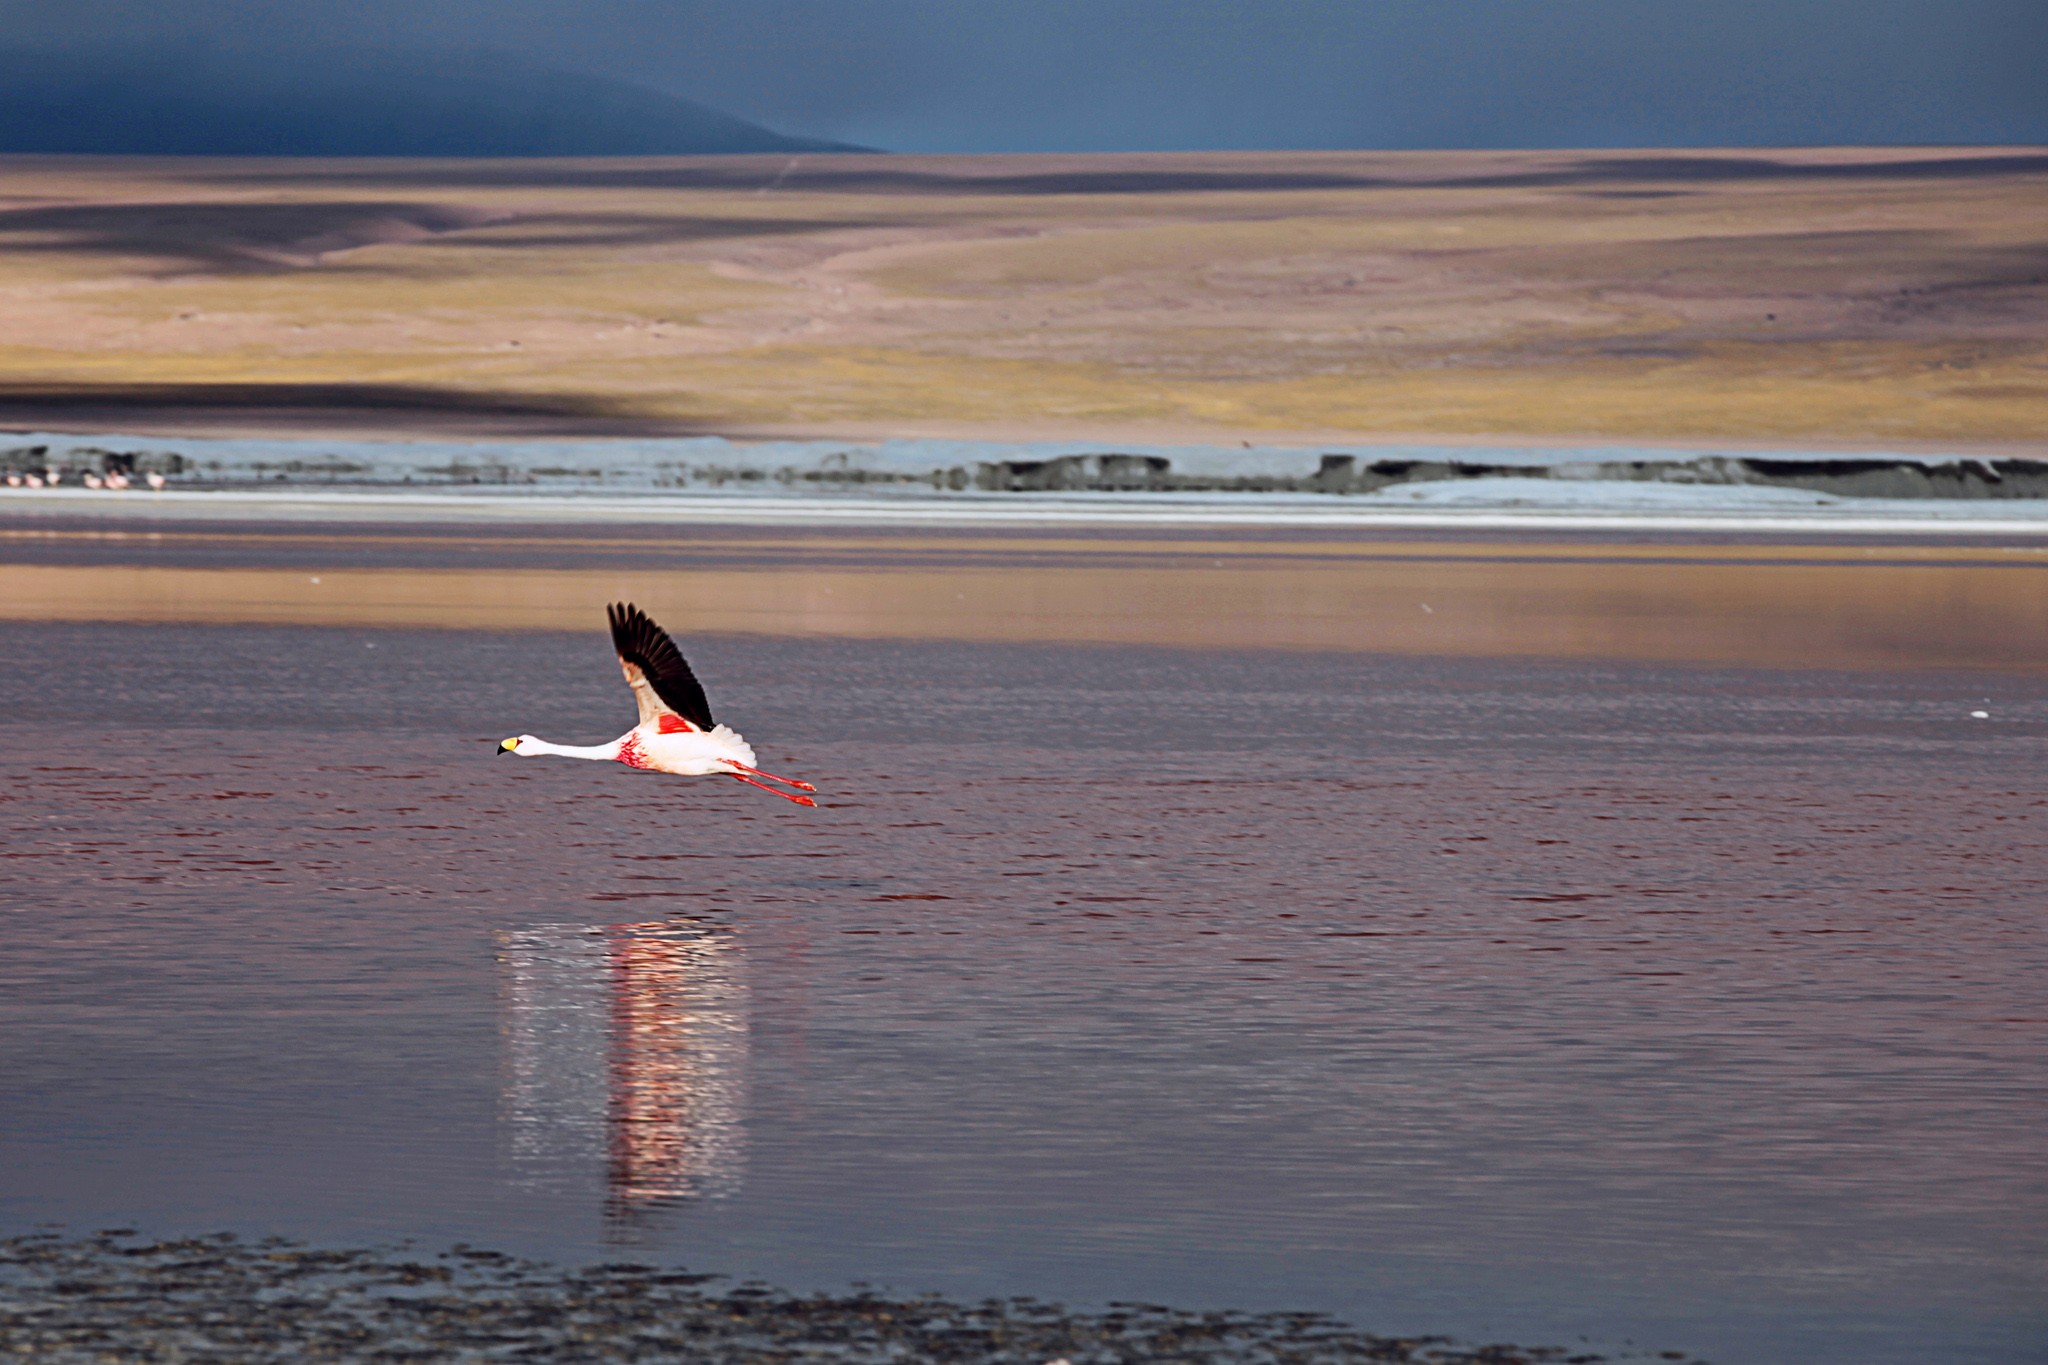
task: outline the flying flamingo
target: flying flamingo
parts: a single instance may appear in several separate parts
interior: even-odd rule
[[[498,753],[525,756],[555,756],[623,762],[631,767],[688,776],[722,774],[807,807],[817,804],[809,796],[792,794],[757,779],[765,778],[808,793],[817,790],[812,784],[767,773],[752,765],[756,755],[744,739],[725,725],[714,724],[703,688],[669,636],[644,613],[631,604],[615,604],[606,609],[613,641],[626,680],[638,701],[639,724],[615,741],[599,746],[563,746],[523,734],[501,741]]]

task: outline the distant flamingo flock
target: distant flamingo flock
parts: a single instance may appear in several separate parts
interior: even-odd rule
[[[6,487],[34,489],[62,487],[65,472],[55,467],[47,467],[40,472],[9,471],[5,476]],[[135,486],[135,479],[123,472],[114,470],[101,474],[88,471],[81,473],[79,482],[86,488],[94,490],[123,491]],[[166,476],[150,470],[139,477],[152,491],[162,491],[167,485]]]

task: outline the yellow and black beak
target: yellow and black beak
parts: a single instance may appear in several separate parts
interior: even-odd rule
[[[501,756],[503,755],[516,752],[519,740],[515,737],[502,740],[496,752]]]

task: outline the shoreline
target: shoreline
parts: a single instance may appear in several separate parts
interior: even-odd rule
[[[1121,445],[1097,441],[1023,443],[897,438],[867,444],[823,441],[739,442],[720,437],[555,442],[224,440],[36,432],[0,440],[0,516],[208,521],[221,519],[936,525],[1139,525],[1600,530],[1651,533],[1736,530],[1799,534],[2048,535],[2048,461],[1867,448],[1848,451],[1611,445],[1317,445],[1313,446]]]
[[[69,1239],[49,1231],[0,1239],[0,1352],[64,1365],[115,1358],[219,1358],[259,1361],[366,1357],[628,1361],[653,1357],[761,1363],[969,1360],[1036,1365],[1168,1358],[1197,1365],[1265,1358],[1320,1365],[1365,1361],[1394,1365],[1594,1364],[1612,1359],[1689,1360],[1685,1353],[1629,1348],[1620,1357],[1564,1348],[1459,1343],[1443,1337],[1370,1335],[1316,1311],[1191,1310],[1123,1302],[1077,1311],[1024,1296],[964,1304],[936,1294],[905,1296],[858,1286],[841,1293],[802,1294],[752,1283],[715,1287],[718,1276],[630,1262],[562,1268],[461,1244],[441,1253],[314,1248],[275,1237],[246,1242],[229,1233],[155,1241],[122,1228]]]
[[[1052,444],[1101,448],[1168,447],[1297,451],[1311,448],[1371,451],[1416,447],[1450,450],[1608,450],[1860,456],[1880,446],[1884,453],[1920,458],[2048,458],[2048,439],[1889,439],[1720,435],[1621,436],[1596,432],[1304,429],[1221,426],[1184,422],[969,422],[923,421],[720,424],[715,430],[649,420],[542,420],[514,414],[451,413],[435,421],[416,413],[309,414],[299,421],[284,413],[244,414],[226,410],[175,416],[128,411],[25,414],[0,409],[0,447],[37,440],[159,442],[341,442],[396,446],[419,444],[527,446],[721,440],[736,445],[800,443],[865,446],[903,440],[1022,447]]]
[[[1836,537],[1907,536],[2048,539],[2048,504],[1868,500],[1861,508],[1839,500],[1792,507],[1708,503],[1691,507],[1397,504],[1343,495],[1083,493],[864,496],[838,493],[654,492],[620,495],[483,490],[416,491],[291,489],[115,493],[82,489],[0,490],[0,523],[92,520],[141,525],[270,522],[300,524],[561,524],[831,527],[1142,527],[1320,529],[1332,531],[1423,530],[1602,532],[1650,535],[1714,533]]]

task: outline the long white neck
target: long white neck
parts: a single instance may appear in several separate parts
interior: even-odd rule
[[[574,746],[560,745],[537,739],[530,740],[520,745],[518,752],[521,756],[541,756],[548,755],[584,759],[610,761],[619,758],[624,737],[606,744],[595,746]]]

